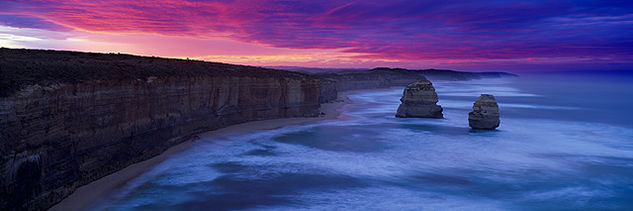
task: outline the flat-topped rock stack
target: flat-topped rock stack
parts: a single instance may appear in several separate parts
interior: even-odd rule
[[[486,94],[482,94],[473,104],[473,111],[469,113],[469,117],[468,118],[469,122],[469,126],[474,129],[493,130],[499,126],[500,122],[498,105],[493,95]]]
[[[438,100],[438,96],[431,82],[425,79],[407,85],[403,93],[403,97],[399,100],[402,102],[397,111],[396,117],[403,118],[443,118],[442,110],[441,106],[437,105]]]

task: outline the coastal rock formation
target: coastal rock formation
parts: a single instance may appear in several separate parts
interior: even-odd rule
[[[469,121],[469,126],[474,129],[479,129],[492,130],[498,127],[500,123],[498,105],[493,95],[486,94],[482,94],[473,104],[473,111],[469,113],[468,119]]]
[[[0,210],[41,210],[50,207],[70,194],[77,188],[140,161],[156,156],[170,147],[189,139],[198,133],[249,121],[293,117],[314,117],[319,115],[319,79],[309,75],[270,69],[194,61],[139,57],[127,55],[92,54],[73,52],[37,51],[0,49],[0,133]]]
[[[425,79],[424,74],[446,76],[452,80],[471,79],[472,73],[439,70],[430,71],[382,68],[359,71],[342,71],[334,73],[308,74],[271,69],[191,60],[168,59],[120,54],[103,54],[60,51],[33,50],[0,48],[0,210],[39,210],[48,208],[73,192],[76,188],[143,160],[156,156],[170,147],[189,139],[198,133],[248,121],[279,118],[319,116],[320,103],[336,101],[340,91],[381,88],[406,85],[415,81]],[[441,107],[434,105],[438,96],[433,91],[435,101],[430,105],[423,104],[424,110],[435,110],[431,116],[442,117]],[[414,108],[406,108],[405,113],[420,113]]]
[[[407,85],[403,92],[403,96],[400,101],[402,102],[397,111],[396,117],[405,118],[409,117],[424,118],[443,118],[442,110],[441,106],[435,104],[438,102],[438,97],[433,86],[431,82],[427,80],[421,80]]]

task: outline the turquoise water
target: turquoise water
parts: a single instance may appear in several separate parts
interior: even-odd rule
[[[490,210],[633,209],[633,82],[630,78],[530,76],[515,78],[491,79],[461,82],[434,82],[444,111],[445,119],[398,119],[394,117],[402,88],[360,93],[349,95],[354,103],[346,105],[337,119],[244,134],[234,134],[197,141],[191,149],[170,156],[167,160],[132,181],[95,205],[95,209],[120,210],[215,210],[256,209],[292,210],[301,209],[324,210],[413,210],[427,209]],[[500,105],[501,125],[495,132],[470,131],[466,116],[476,98],[481,92],[495,95]]]

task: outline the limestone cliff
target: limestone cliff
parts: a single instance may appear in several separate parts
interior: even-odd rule
[[[409,117],[422,118],[443,118],[442,110],[441,106],[435,104],[438,102],[438,96],[431,82],[427,80],[421,80],[414,83],[412,83],[406,86],[403,92],[403,96],[400,101],[402,102],[397,111],[396,117],[405,118]]]
[[[132,164],[152,157],[198,133],[248,121],[277,118],[315,116],[319,114],[320,80],[309,75],[252,67],[193,61],[163,59],[123,55],[91,54],[71,52],[37,51],[2,49],[0,53],[0,70],[3,77],[0,81],[0,181],[0,210],[42,209],[52,206],[81,186]]]

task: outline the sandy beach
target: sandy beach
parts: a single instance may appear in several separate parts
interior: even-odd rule
[[[151,169],[153,167],[167,158],[172,154],[185,150],[192,146],[194,140],[189,140],[172,147],[161,154],[150,159],[137,163],[131,165],[121,170],[85,185],[80,187],[70,195],[59,203],[49,209],[53,211],[61,211],[84,210],[104,196],[117,188],[122,186],[132,179]],[[320,110],[324,115],[313,118],[290,118],[255,121],[234,125],[216,130],[203,133],[198,135],[201,138],[220,137],[226,134],[239,133],[244,133],[257,130],[269,130],[291,125],[301,124],[335,118],[339,115],[339,109],[344,105],[351,101],[346,97],[350,92],[341,92],[337,101],[332,103],[322,104]]]

